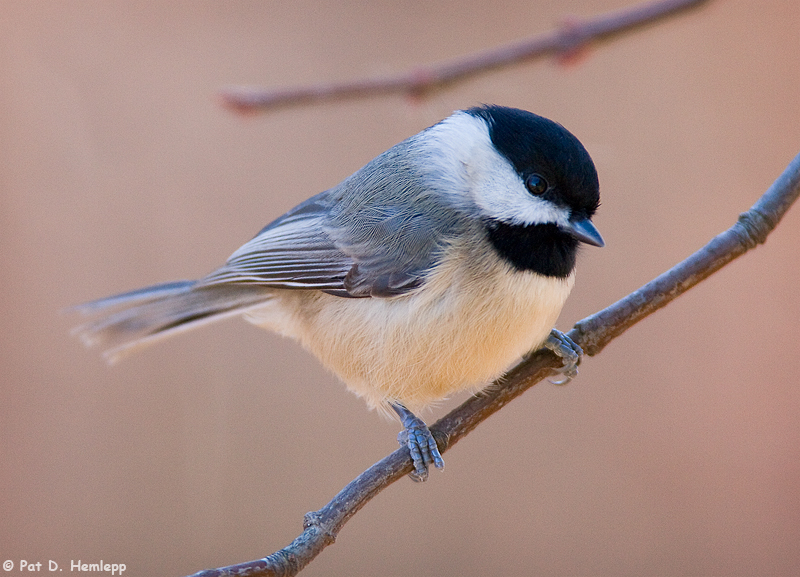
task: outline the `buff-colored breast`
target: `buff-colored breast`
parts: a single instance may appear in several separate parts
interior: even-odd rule
[[[467,390],[477,391],[499,376],[522,355],[543,343],[553,327],[574,282],[574,274],[562,280],[531,273],[512,271],[509,266],[491,255],[482,256],[478,246],[449,246],[447,256],[427,279],[423,288],[399,297],[348,299],[317,292],[293,291],[276,291],[274,300],[247,315],[250,321],[298,340],[343,380],[351,391],[364,398],[371,407],[378,407],[390,401],[399,401],[415,412],[456,392]]]

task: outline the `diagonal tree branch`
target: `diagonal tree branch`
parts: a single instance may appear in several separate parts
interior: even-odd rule
[[[419,67],[396,75],[373,77],[341,83],[322,83],[306,86],[272,89],[233,87],[221,91],[220,97],[224,105],[239,112],[250,112],[331,100],[341,100],[393,93],[398,93],[418,96],[437,88],[453,84],[480,73],[548,55],[573,55],[590,43],[608,40],[634,29],[650,24],[658,20],[704,4],[708,0],[655,0],[584,20],[573,18],[564,21],[560,28],[519,41],[439,64]]]
[[[605,345],[636,323],[670,302],[739,256],[763,242],[800,194],[800,154],[797,155],[781,175],[756,203],[729,229],[715,237],[704,247],[683,261],[634,292],[608,307],[578,322],[568,335],[590,355],[598,354]],[[295,575],[327,546],[333,543],[342,526],[370,500],[386,487],[414,469],[406,448],[394,452],[372,466],[346,486],[336,497],[320,510],[306,514],[303,533],[287,547],[262,559],[232,566],[198,572],[193,577],[217,577],[238,576],[258,577]],[[562,363],[552,352],[540,350],[532,354],[484,392],[469,399],[431,426],[441,452],[445,452],[484,420],[552,372]]]

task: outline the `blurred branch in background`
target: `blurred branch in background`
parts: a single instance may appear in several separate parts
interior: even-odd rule
[[[375,77],[339,83],[322,83],[291,88],[264,89],[241,87],[232,87],[221,91],[220,95],[223,105],[241,113],[247,113],[333,100],[361,98],[383,94],[398,93],[417,97],[487,71],[549,55],[570,59],[586,48],[590,42],[606,40],[664,18],[703,4],[708,0],[656,0],[588,19],[565,18],[559,28],[527,39],[467,56],[448,62],[427,66],[421,66],[397,75]]]
[[[742,254],[764,242],[800,194],[800,154],[798,154],[782,174],[764,194],[732,227],[715,237],[704,247],[680,263],[616,303],[578,322],[568,335],[590,355],[598,354],[605,345],[636,323],[670,302]],[[295,575],[331,543],[346,522],[379,492],[413,470],[407,448],[397,450],[368,469],[345,487],[338,495],[319,511],[306,514],[303,533],[287,547],[260,560],[197,573],[192,577],[211,577],[238,576],[259,577]],[[563,361],[544,348],[531,355],[480,394],[473,396],[434,424],[431,428],[442,454],[488,417],[554,371]]]

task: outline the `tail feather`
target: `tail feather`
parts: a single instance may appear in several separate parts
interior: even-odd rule
[[[198,285],[196,281],[179,281],[146,288],[94,301],[75,307],[81,313],[102,315],[78,327],[74,331],[88,347],[99,345],[107,348],[104,355],[109,362],[114,362],[136,349],[166,337],[235,315],[239,315],[249,309],[263,304],[270,296],[270,291],[262,286],[242,284]]]
[[[190,280],[182,280],[150,286],[73,306],[69,310],[76,311],[87,315],[103,310],[117,308],[124,306],[128,307],[148,301],[173,295],[185,293],[189,289],[196,285],[198,281]]]

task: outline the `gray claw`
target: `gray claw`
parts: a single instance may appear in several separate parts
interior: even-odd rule
[[[444,469],[444,462],[434,438],[426,424],[402,405],[398,403],[392,403],[391,406],[400,417],[404,428],[398,435],[398,441],[401,446],[407,446],[415,469],[409,476],[416,482],[424,482],[428,477],[429,464],[433,464],[438,469]]]
[[[558,371],[565,377],[558,381],[550,381],[556,385],[564,385],[570,382],[578,373],[577,366],[583,354],[583,350],[569,337],[565,334],[555,329],[553,329],[544,344],[544,347],[550,350],[563,360],[563,365]]]

